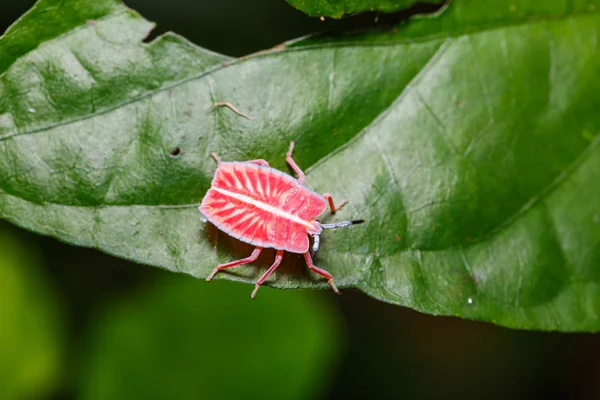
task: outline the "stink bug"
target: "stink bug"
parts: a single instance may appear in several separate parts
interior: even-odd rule
[[[256,283],[251,297],[254,298],[259,288],[282,261],[284,251],[303,254],[309,269],[326,278],[335,292],[339,293],[330,273],[314,265],[309,250],[309,235],[313,237],[313,255],[319,248],[319,236],[323,229],[343,227],[364,222],[363,220],[346,221],[332,224],[322,224],[314,219],[324,212],[328,205],[333,214],[347,202],[336,207],[330,194],[326,193],[321,196],[304,186],[305,175],[292,158],[294,142],[291,142],[285,160],[297,174],[299,179],[270,167],[266,161],[261,159],[242,162],[222,162],[215,153],[211,154],[218,165],[210,188],[199,207],[200,212],[212,223],[221,230],[233,237],[256,247],[249,257],[223,264],[218,265],[205,280],[210,281],[220,270],[253,262],[257,259],[263,248],[273,248],[277,250],[274,262]]]

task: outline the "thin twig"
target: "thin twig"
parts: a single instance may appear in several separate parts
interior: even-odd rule
[[[237,109],[232,103],[228,102],[216,102],[210,107],[208,111],[212,111],[214,109],[218,107],[227,107],[237,114],[250,120],[254,119],[253,118],[242,112]]]

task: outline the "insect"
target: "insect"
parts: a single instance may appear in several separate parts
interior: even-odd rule
[[[210,188],[199,207],[199,211],[212,223],[221,230],[233,237],[256,247],[250,256],[242,259],[218,265],[205,280],[210,281],[220,270],[250,263],[256,260],[264,248],[276,248],[275,261],[267,271],[259,278],[251,295],[253,299],[259,288],[281,263],[285,251],[302,254],[309,269],[326,278],[334,291],[339,292],[330,273],[314,265],[309,250],[309,236],[313,236],[313,254],[319,249],[319,237],[323,229],[343,227],[364,222],[363,220],[347,221],[329,224],[322,224],[314,219],[324,212],[328,205],[333,214],[346,204],[346,201],[336,207],[330,194],[326,193],[321,196],[304,186],[305,175],[292,158],[294,142],[291,142],[285,160],[298,176],[298,179],[273,168],[264,159],[259,159],[242,162],[222,162],[215,153],[211,154],[218,165]]]

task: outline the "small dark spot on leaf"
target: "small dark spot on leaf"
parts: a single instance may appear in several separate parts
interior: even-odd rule
[[[462,108],[465,104],[465,101],[461,99],[460,98],[457,102],[457,104],[456,102],[458,108]]]
[[[226,67],[230,65],[230,62],[226,60],[222,62],[221,65],[222,67]]]
[[[95,20],[89,19],[91,20],[87,20],[87,24],[91,26],[95,26],[97,25],[97,21]]]
[[[395,239],[398,243],[401,239],[401,237],[400,236],[396,234],[395,237]]]
[[[189,111],[185,111],[184,114],[185,116],[190,117],[191,116],[191,112]]]
[[[176,147],[170,151],[170,154],[172,157],[176,157],[180,155],[181,154],[181,150],[180,147]]]
[[[173,92],[170,88],[168,91],[168,96],[172,96]]]

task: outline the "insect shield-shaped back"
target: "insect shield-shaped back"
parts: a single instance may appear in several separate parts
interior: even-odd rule
[[[296,179],[275,169],[247,162],[220,162],[212,182],[212,186],[203,200],[200,209],[210,222],[234,238],[256,246],[271,248],[302,254],[309,250],[309,241],[307,233],[312,235],[321,231],[319,224],[313,220],[327,208],[327,202],[323,197],[300,185]]]
[[[314,265],[309,251],[309,235],[314,237],[313,253],[319,249],[319,236],[323,229],[337,228],[362,223],[362,219],[331,224],[321,224],[314,219],[324,212],[328,205],[333,214],[346,203],[336,207],[331,196],[327,193],[321,196],[304,186],[304,175],[291,156],[294,146],[292,141],[285,160],[298,175],[298,179],[270,167],[266,161],[261,159],[244,162],[222,162],[216,154],[211,154],[218,164],[210,189],[198,209],[209,221],[226,233],[240,240],[257,246],[252,254],[247,258],[218,265],[206,279],[211,280],[220,270],[254,262],[264,247],[277,249],[274,263],[257,281],[251,297],[254,297],[258,289],[281,262],[284,251],[302,253],[309,269],[326,278],[335,292],[339,292],[330,273]]]

